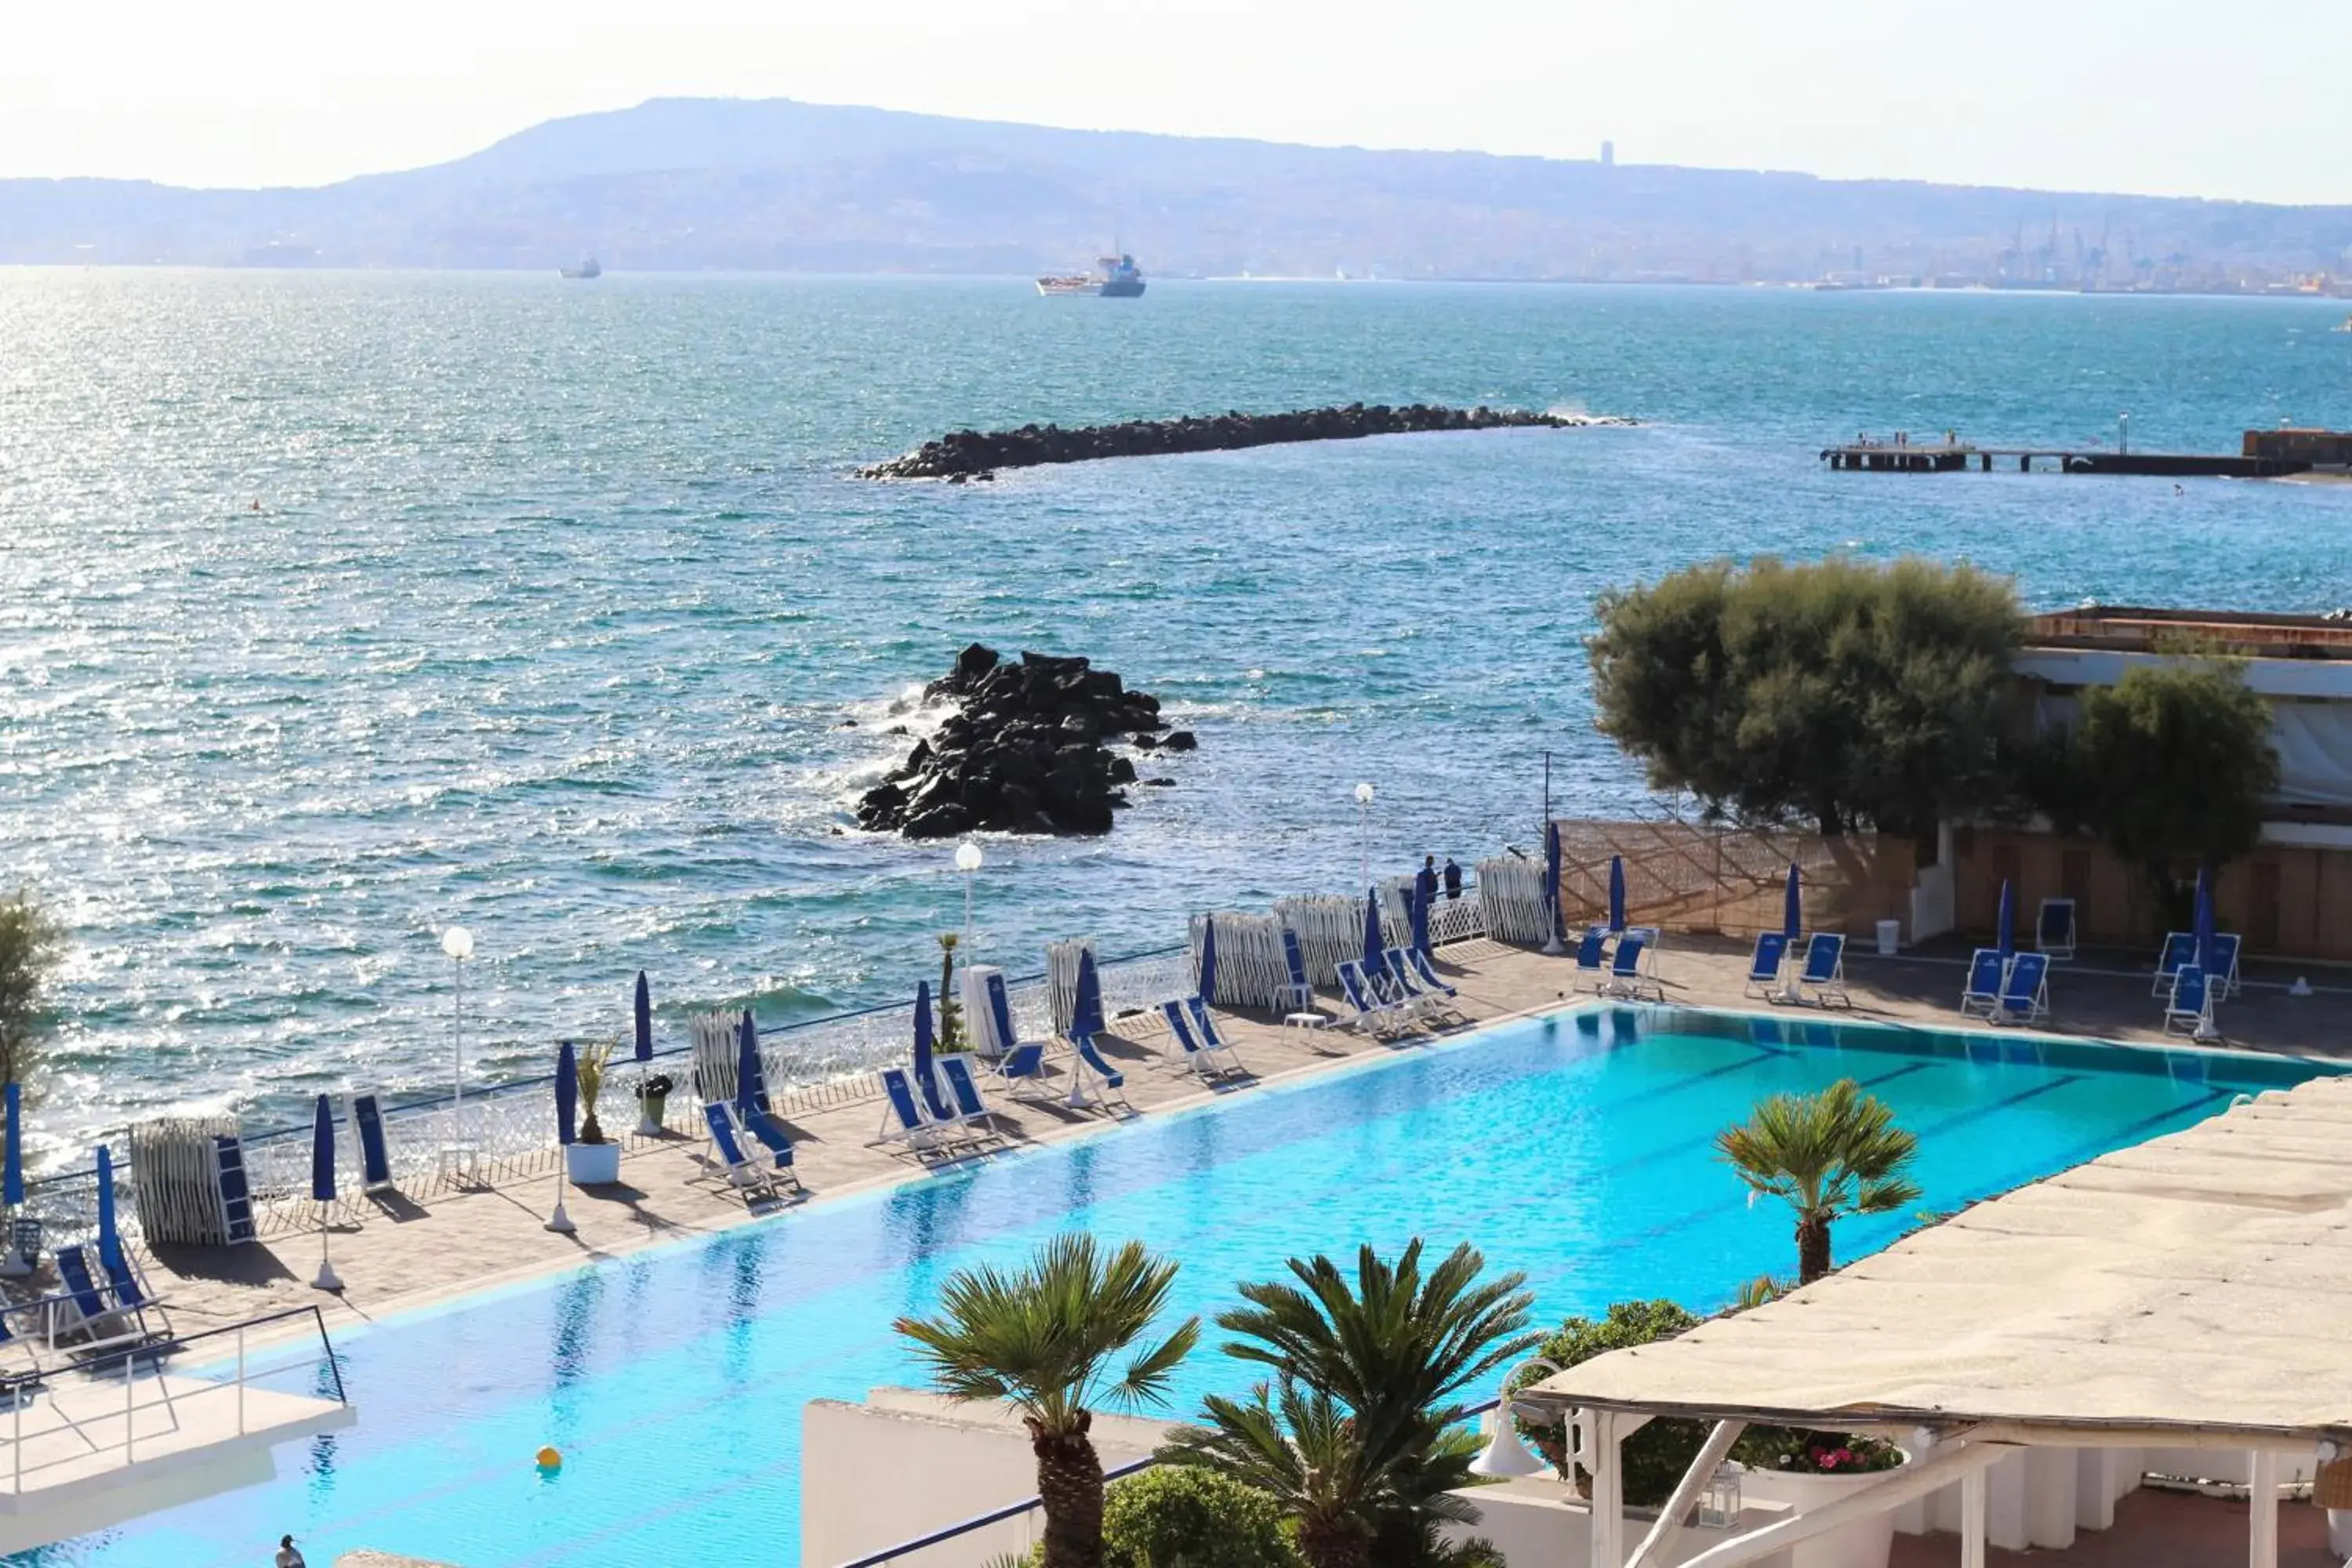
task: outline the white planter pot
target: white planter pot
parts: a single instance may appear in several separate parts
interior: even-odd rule
[[[1895,1511],[1890,1510],[1844,1525],[1793,1546],[1790,1552],[1790,1568],[1887,1568],[1895,1532]],[[1900,1474],[1900,1468],[1841,1476],[1748,1468],[1739,1479],[1742,1499],[1783,1503],[1800,1515]]]
[[[610,1142],[597,1144],[573,1143],[566,1148],[567,1174],[573,1184],[583,1186],[616,1184],[620,1178],[621,1144]]]

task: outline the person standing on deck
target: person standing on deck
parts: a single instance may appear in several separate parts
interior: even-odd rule
[[[1425,855],[1423,865],[1416,874],[1414,891],[1415,901],[1424,911],[1433,908],[1439,884],[1439,878],[1433,856]]]
[[[1443,875],[1445,896],[1448,901],[1457,900],[1461,895],[1463,880],[1462,869],[1450,856],[1444,863]]]

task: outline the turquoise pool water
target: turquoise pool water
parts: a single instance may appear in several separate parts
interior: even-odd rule
[[[1548,1320],[1636,1294],[1712,1309],[1752,1275],[1792,1264],[1790,1224],[1777,1205],[1756,1205],[1708,1153],[1709,1136],[1763,1094],[1858,1078],[1921,1136],[1926,1207],[1948,1208],[2216,1113],[2236,1094],[2290,1085],[2320,1069],[2307,1063],[1659,1010],[1612,1009],[1551,1016],[1396,1054],[1297,1086],[1239,1090],[1193,1112],[1154,1118],[1086,1142],[1038,1149],[383,1325],[348,1341],[346,1375],[362,1416],[355,1429],[280,1453],[280,1479],[13,1562],[131,1568],[247,1568],[289,1530],[317,1563],[362,1545],[490,1568],[684,1561],[796,1562],[801,1406],[916,1375],[887,1325],[897,1313],[929,1309],[946,1272],[983,1258],[1009,1262],[1066,1226],[1144,1240],[1181,1260],[1180,1306],[1208,1313],[1297,1252],[1472,1240],[1497,1265],[1528,1272]],[[1236,1365],[1208,1351],[1181,1369],[1181,1401],[1246,1382]],[[1913,1222],[1894,1215],[1839,1227],[1842,1259],[1885,1244]],[[560,1478],[541,1479],[531,1455],[551,1441],[569,1457]]]

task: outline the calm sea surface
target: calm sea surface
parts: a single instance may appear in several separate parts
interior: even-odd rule
[[[1593,735],[1580,643],[1596,592],[1717,554],[1926,552],[2015,574],[2025,598],[2319,609],[2352,603],[2352,487],[2038,477],[1828,475],[1814,452],[1859,431],[1959,432],[1990,442],[2111,440],[2123,410],[2139,447],[2230,450],[2248,425],[2352,422],[2352,346],[2340,303],[1648,289],[1156,283],[1143,301],[1042,300],[1022,281],[829,280],[0,270],[0,882],[35,885],[74,928],[59,1072],[40,1114],[53,1157],[102,1128],[171,1108],[244,1106],[249,1125],[285,1119],[315,1089],[441,1080],[450,981],[435,933],[462,921],[481,947],[467,994],[486,1077],[541,1068],[556,1036],[615,1028],[621,984],[644,966],[665,1012],[748,1000],[771,1023],[908,993],[962,911],[949,850],[860,835],[849,807],[898,748],[890,704],[971,640],[1087,654],[1161,697],[1203,741],[1100,842],[993,842],[977,889],[982,956],[1029,972],[1047,937],[1092,933],[1112,952],[1176,942],[1183,912],[1355,880],[1354,784],[1374,782],[1373,854],[1390,868],[1534,840],[1547,747],[1558,801],[1593,812],[1642,806],[1640,779]],[[947,429],[1355,401],[1496,403],[1636,416],[1641,428],[1423,437],[1025,471],[987,487],[876,486],[847,471]]]

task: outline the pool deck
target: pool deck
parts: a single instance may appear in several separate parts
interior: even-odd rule
[[[333,1298],[311,1289],[321,1241],[314,1224],[234,1249],[165,1247],[148,1266],[182,1333],[286,1307],[322,1302],[337,1328],[661,1243],[692,1239],[780,1211],[770,1205],[752,1213],[702,1164],[703,1141],[674,1133],[629,1142],[617,1187],[570,1190],[564,1202],[577,1233],[562,1237],[542,1228],[557,1195],[554,1153],[478,1185],[444,1184],[345,1206],[359,1221],[337,1225],[331,1236],[334,1266],[346,1288]],[[2281,1055],[2352,1056],[2352,976],[2315,971],[2313,996],[2287,996],[2294,970],[2250,972],[2245,993],[2221,1011],[2231,1047]],[[814,1202],[905,1180],[925,1169],[917,1156],[871,1146],[881,1115],[877,1099],[786,1114],[797,1142],[797,1167]],[[1850,950],[1846,966],[1854,1007],[1828,1016],[1958,1030],[1988,1027],[1954,1011],[1967,948],[1954,945],[1886,960]],[[2131,973],[2126,956],[2091,953],[2053,970],[2054,1018],[2036,1032],[2183,1047],[2182,1037],[2161,1035],[2147,968]],[[1460,988],[1463,1011],[1480,1024],[1589,1000],[1571,963],[1481,940],[1443,949],[1439,965]],[[1221,1022],[1256,1083],[1298,1079],[1360,1058],[1413,1048],[1416,1037],[1384,1044],[1337,1027],[1304,1031],[1264,1016],[1220,1014]],[[1658,960],[1668,1004],[1759,1012],[1767,1005],[1743,994],[1747,943],[1670,935]],[[1162,1113],[1248,1086],[1211,1090],[1160,1054],[1164,1036],[1129,1017],[1116,1022],[1106,1049],[1122,1069],[1136,1115]],[[1113,1123],[1106,1114],[997,1099],[999,1126],[1013,1147],[1079,1136]]]

